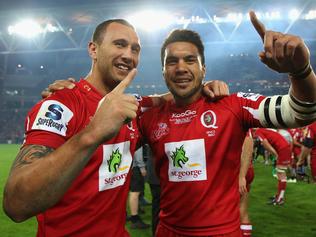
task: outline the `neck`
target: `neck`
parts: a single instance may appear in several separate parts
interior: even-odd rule
[[[178,107],[184,107],[193,103],[199,99],[202,95],[202,88],[199,89],[199,90],[192,95],[186,98],[180,97],[176,97],[178,96],[174,95],[175,103],[177,106]]]
[[[110,92],[111,90],[105,83],[105,79],[103,78],[97,73],[93,70],[91,70],[87,76],[86,75],[85,80],[89,82],[100,94],[104,96]]]

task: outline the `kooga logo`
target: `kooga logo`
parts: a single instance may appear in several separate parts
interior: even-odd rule
[[[179,118],[188,116],[193,115],[197,114],[196,113],[196,111],[186,110],[185,112],[181,113],[174,113],[172,114],[172,118]]]

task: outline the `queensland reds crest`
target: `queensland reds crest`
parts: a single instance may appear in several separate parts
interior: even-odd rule
[[[207,128],[219,128],[216,125],[216,115],[212,110],[208,110],[206,111],[201,115],[200,119],[203,126]]]

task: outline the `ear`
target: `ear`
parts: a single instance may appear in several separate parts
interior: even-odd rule
[[[96,53],[97,49],[97,44],[94,42],[90,41],[88,45],[88,51],[91,58],[91,59],[96,60],[97,58],[97,51]]]
[[[166,67],[162,66],[162,72],[163,78],[165,81],[165,68]]]
[[[205,64],[202,66],[203,78],[204,79],[206,75],[206,66]]]

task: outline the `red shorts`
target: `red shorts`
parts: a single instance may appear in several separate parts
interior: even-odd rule
[[[249,193],[250,189],[250,186],[251,184],[254,179],[254,169],[252,165],[248,168],[248,170],[246,176],[246,184],[247,190]]]
[[[291,148],[289,147],[285,147],[287,148],[284,148],[278,152],[278,156],[276,165],[285,166],[287,166],[291,164]]]
[[[301,148],[296,146],[294,146],[293,151],[294,157],[299,157],[299,156],[301,152]]]
[[[239,227],[236,231],[229,233],[225,234],[221,234],[205,236],[200,236],[184,235],[176,233],[171,230],[170,230],[159,223],[157,227],[157,228],[156,232],[155,237],[242,237],[242,234],[240,229]]]

